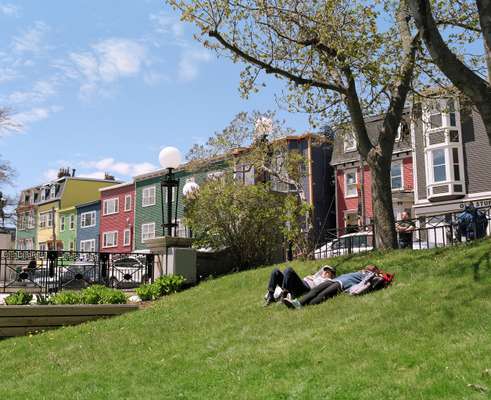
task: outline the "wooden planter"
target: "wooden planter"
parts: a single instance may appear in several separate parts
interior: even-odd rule
[[[0,337],[4,337],[21,336],[30,333],[38,332],[63,326],[79,324],[83,322],[97,319],[110,317],[137,310],[140,306],[129,304],[109,304],[107,305],[42,305],[8,306],[0,306]]]

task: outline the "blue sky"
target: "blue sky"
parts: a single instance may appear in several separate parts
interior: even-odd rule
[[[158,151],[166,145],[176,146],[185,154],[192,144],[203,141],[214,132],[224,127],[239,111],[278,109],[274,95],[282,90],[281,83],[270,78],[265,89],[247,100],[241,99],[237,89],[241,67],[206,50],[192,38],[193,27],[180,22],[177,14],[161,0],[82,0],[0,1],[0,105],[11,107],[23,125],[22,131],[0,134],[0,153],[18,172],[14,188],[2,188],[10,194],[53,177],[59,167],[77,168],[77,175],[96,177],[107,171],[124,180],[158,166]],[[278,115],[287,121],[287,125],[299,131],[309,130],[307,118],[304,114],[289,114],[280,110]]]

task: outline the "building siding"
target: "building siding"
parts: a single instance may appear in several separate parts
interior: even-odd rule
[[[67,209],[59,211],[58,228],[59,226],[58,232],[59,231],[58,239],[62,241],[64,250],[70,250],[70,243],[73,243],[73,250],[77,250],[77,221],[76,214],[77,216],[77,211],[75,207],[72,207]],[[65,219],[65,227],[64,231],[61,231],[61,220],[63,216]],[[70,230],[70,216],[73,216],[74,220],[74,228]]]
[[[122,187],[116,187],[113,189],[104,190],[100,192],[101,198],[100,231],[101,245],[104,232],[118,231],[118,247],[103,249],[104,251],[113,252],[129,252],[133,250],[134,244],[135,205],[135,186],[134,183]],[[119,209],[117,214],[103,215],[103,208],[104,200],[112,199],[117,197],[119,201]],[[130,229],[130,244],[127,246],[124,245],[124,233],[125,229]],[[129,194],[131,197],[131,211],[124,211],[125,203],[125,198]]]
[[[76,221],[77,219],[76,239],[77,237],[77,251],[81,250],[80,243],[81,241],[95,239],[95,251],[99,251],[100,248],[99,243],[100,242],[99,235],[100,208],[100,201],[92,203],[86,205],[82,205],[76,206],[77,216]],[[95,211],[96,217],[94,226],[82,228],[81,225],[81,214],[93,211]]]

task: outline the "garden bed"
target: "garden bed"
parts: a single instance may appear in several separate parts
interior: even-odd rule
[[[0,337],[22,336],[30,333],[34,333],[69,325],[76,325],[87,321],[115,316],[137,310],[140,306],[131,304],[79,304],[75,305],[38,305],[0,306]]]

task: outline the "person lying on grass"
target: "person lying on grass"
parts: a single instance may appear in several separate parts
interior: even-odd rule
[[[294,298],[298,297],[308,292],[322,283],[334,278],[336,274],[335,269],[329,265],[325,265],[313,275],[305,276],[302,280],[292,267],[288,267],[282,272],[278,269],[274,269],[271,274],[268,286],[268,291],[265,297],[265,307],[276,301],[275,294],[277,287],[281,288],[281,292],[278,298],[286,298],[289,293]]]
[[[377,274],[381,271],[374,264],[369,264],[363,269],[359,271],[344,274],[334,279],[325,281],[312,289],[301,298],[292,300],[285,298],[282,299],[283,304],[290,308],[300,308],[304,306],[320,304],[328,299],[333,297],[344,291],[348,290],[355,285],[360,283],[368,276],[374,273]]]

